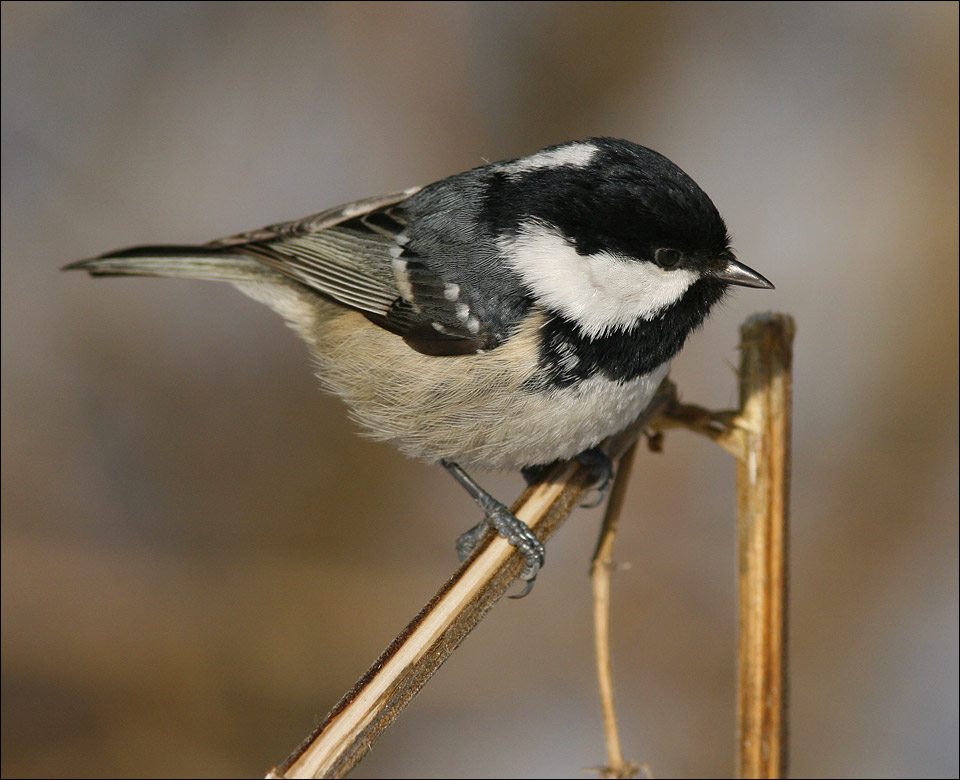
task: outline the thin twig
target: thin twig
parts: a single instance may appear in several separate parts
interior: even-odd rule
[[[342,777],[361,760],[382,732],[388,727],[445,660],[508,589],[524,566],[522,557],[503,539],[488,533],[471,556],[324,719],[317,729],[282,763],[269,772],[267,777]],[[523,493],[511,510],[545,542],[575,507],[581,494],[596,479],[590,469],[575,462],[558,465]],[[675,396],[675,386],[665,379],[650,405],[632,426],[606,441],[603,448],[612,459],[617,460],[643,430]]]
[[[790,316],[772,314],[752,316],[741,328],[741,412],[735,423],[742,433],[742,454],[738,461],[739,635],[738,716],[738,778],[776,778],[785,775],[787,764],[787,572],[788,520],[791,449],[792,342],[796,327]]]
[[[742,453],[742,435],[736,423],[739,414],[736,410],[712,411],[696,405],[680,403],[677,399],[666,408],[663,414],[651,423],[650,429],[658,433],[672,429],[683,428],[710,438],[733,455],[739,458]]]
[[[599,690],[601,699],[607,756],[606,766],[597,768],[600,778],[633,778],[641,771],[638,764],[624,760],[620,739],[615,707],[610,634],[611,576],[613,567],[613,548],[620,516],[637,446],[635,441],[620,460],[606,509],[597,546],[591,564],[591,576],[594,600],[594,633]]]

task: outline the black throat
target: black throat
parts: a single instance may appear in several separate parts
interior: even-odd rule
[[[553,315],[541,331],[543,339],[540,354],[541,377],[545,377],[548,385],[561,388],[599,374],[613,381],[627,382],[649,373],[677,354],[690,334],[702,325],[711,307],[722,298],[727,285],[712,279],[702,279],[691,285],[682,298],[652,319],[638,321],[627,330],[616,330],[604,335],[593,337],[585,336],[572,321],[557,314]]]

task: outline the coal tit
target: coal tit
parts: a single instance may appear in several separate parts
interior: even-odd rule
[[[626,426],[645,408],[685,341],[731,285],[773,288],[763,276],[735,260],[724,221],[708,196],[669,159],[636,143],[610,138],[591,138],[550,147],[525,158],[491,163],[420,188],[355,202],[297,220],[195,246],[141,246],[68,265],[95,275],[139,275],[224,280],[277,311],[311,348],[321,383],[346,401],[354,417],[373,438],[390,441],[408,455],[445,465],[485,508],[489,522],[521,549],[527,561],[524,578],[533,580],[544,550],[526,526],[480,489],[460,467],[518,469],[575,457]]]

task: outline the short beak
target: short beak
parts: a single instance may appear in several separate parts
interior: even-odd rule
[[[728,262],[725,268],[714,274],[716,278],[731,284],[748,287],[766,289],[774,289],[774,285],[759,273],[731,258]]]

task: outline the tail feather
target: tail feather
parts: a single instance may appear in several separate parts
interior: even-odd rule
[[[72,263],[61,269],[86,271],[95,276],[140,276],[171,277],[235,282],[255,280],[274,273],[264,265],[251,257],[217,248],[183,245],[159,245],[155,246],[139,246]]]

